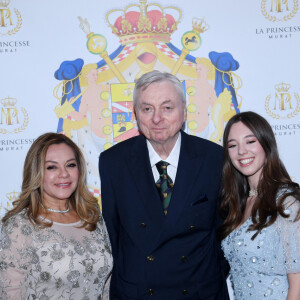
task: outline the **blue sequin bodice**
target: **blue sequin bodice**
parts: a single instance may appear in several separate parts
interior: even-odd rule
[[[300,221],[293,222],[299,207],[299,202],[295,202],[293,198],[289,197],[286,202],[286,213],[290,214],[290,218],[285,218],[278,216],[274,224],[262,230],[254,240],[250,240],[254,233],[253,231],[247,231],[252,222],[250,218],[240,227],[229,234],[222,242],[222,247],[225,255],[231,267],[230,276],[233,287],[236,300],[255,300],[260,299],[283,300],[287,299],[288,289],[288,282],[287,273],[300,273]]]

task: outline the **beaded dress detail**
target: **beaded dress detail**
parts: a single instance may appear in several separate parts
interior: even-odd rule
[[[288,292],[288,281],[287,274],[300,272],[300,221],[293,222],[300,207],[299,201],[295,201],[292,197],[285,198],[285,213],[290,215],[287,219],[279,215],[274,224],[262,230],[253,241],[251,238],[255,232],[247,230],[252,223],[251,217],[240,227],[229,234],[222,242],[222,248],[231,268],[230,273],[230,278],[233,285],[235,296],[235,300],[255,300],[259,299],[282,300],[286,300]]]
[[[79,228],[81,221],[71,224],[53,223],[52,227],[42,229],[30,223],[24,210],[11,218],[2,226],[0,250],[0,299],[38,299],[42,300],[55,299],[82,299],[86,300],[103,299],[103,290],[112,268],[112,258],[109,239],[103,219],[101,215],[95,231],[88,231],[83,228]]]

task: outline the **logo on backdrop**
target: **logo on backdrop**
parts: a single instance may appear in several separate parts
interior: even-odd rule
[[[261,11],[264,17],[268,20],[272,22],[288,21],[295,17],[298,11],[298,0],[262,0],[261,3]]]
[[[21,29],[22,25],[22,17],[18,9],[14,8],[13,10],[9,8],[10,0],[0,0],[0,36],[6,36],[6,35],[10,36],[15,34]]]
[[[8,98],[1,99],[0,104],[1,115],[0,120],[0,134],[17,134],[25,130],[28,125],[29,121],[29,117],[27,112],[24,107],[19,107],[17,104],[18,100],[16,98],[6,97]]]
[[[9,8],[10,0],[0,0],[0,37],[14,37],[18,33],[22,26],[22,17],[18,9],[14,8],[14,9]],[[31,46],[29,40],[6,40],[6,41],[2,39],[0,42],[0,55],[1,53],[5,54],[17,52],[18,49]]]
[[[292,38],[296,34],[300,32],[300,26],[295,24],[292,25],[286,22],[292,20],[298,13],[298,0],[261,0],[261,13],[266,19],[270,21],[270,25],[278,25],[276,26],[271,26],[264,28],[256,28],[256,34],[261,36],[265,36],[271,39],[283,39]]]
[[[300,111],[300,97],[298,93],[292,91],[291,85],[287,83],[282,82],[274,86],[275,91],[273,95],[271,94],[268,95],[265,100],[265,110],[269,116],[275,119],[291,119],[295,117]]]
[[[5,214],[7,210],[11,210],[13,207],[13,201],[17,200],[19,193],[15,192],[11,192],[6,194],[6,200],[2,201],[0,201],[0,219]]]

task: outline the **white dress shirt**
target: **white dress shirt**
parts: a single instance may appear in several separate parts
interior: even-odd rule
[[[174,184],[175,182],[179,158],[181,143],[181,135],[180,131],[176,142],[171,152],[167,158],[166,159],[162,159],[154,149],[150,142],[147,139],[147,144],[149,155],[150,163],[152,170],[155,182],[159,179],[159,173],[155,164],[162,160],[168,162],[169,164],[167,168],[168,175],[172,180]]]

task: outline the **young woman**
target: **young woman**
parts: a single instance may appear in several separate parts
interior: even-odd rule
[[[46,133],[35,140],[28,152],[25,161],[23,176],[22,191],[12,210],[7,213],[2,220],[2,226],[0,250],[0,299],[102,299],[103,290],[112,269],[112,256],[106,227],[98,208],[97,201],[88,191],[85,181],[86,172],[84,159],[77,145],[64,135],[53,133]]]
[[[300,196],[299,185],[291,180],[279,157],[275,137],[271,127],[265,119],[253,112],[243,112],[230,119],[225,129],[223,138],[224,146],[223,181],[221,211],[226,219],[220,229],[223,250],[231,266],[231,276],[236,300],[248,300],[253,299],[300,300]]]

